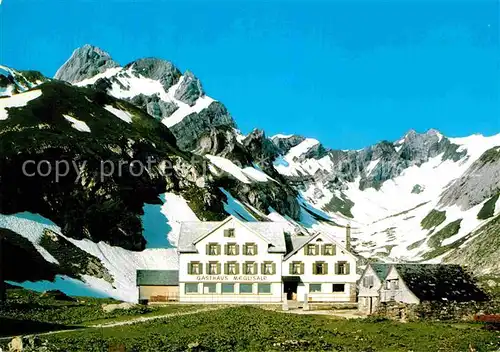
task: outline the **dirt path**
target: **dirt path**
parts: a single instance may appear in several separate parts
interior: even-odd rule
[[[188,311],[183,312],[171,313],[161,315],[146,317],[137,317],[129,320],[86,326],[80,328],[61,330],[30,334],[22,335],[24,337],[35,336],[40,336],[57,334],[61,333],[79,331],[83,331],[88,329],[99,328],[108,328],[120,326],[130,325],[138,323],[142,323],[155,320],[169,318],[179,316],[194,314],[221,309],[222,307],[218,306],[216,307],[208,308],[204,308],[196,310]],[[21,335],[13,335],[15,336],[0,337],[0,341],[9,341],[16,337]]]

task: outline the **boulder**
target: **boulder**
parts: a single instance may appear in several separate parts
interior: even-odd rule
[[[103,304],[102,307],[103,311],[107,313],[113,312],[115,310],[120,309],[127,310],[132,308],[136,306],[136,305],[132,303],[122,302],[124,303],[114,304]]]

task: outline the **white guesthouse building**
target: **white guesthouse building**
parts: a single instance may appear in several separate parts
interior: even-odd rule
[[[178,245],[179,257],[179,301],[195,303],[275,303],[282,302],[284,298],[302,301],[307,298],[311,302],[354,302],[356,298],[356,257],[329,235],[319,233],[313,236],[291,236],[285,233],[283,224],[272,222],[243,222],[231,216],[221,222],[186,222],[181,225]],[[349,227],[346,235],[350,236]]]

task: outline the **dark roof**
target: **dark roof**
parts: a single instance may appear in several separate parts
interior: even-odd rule
[[[473,279],[460,265],[448,264],[395,264],[394,266],[407,287],[422,301],[482,301],[488,299],[487,295],[477,287]]]
[[[372,263],[368,264],[373,268],[374,271],[381,281],[385,280],[386,277],[392,264],[382,263]]]
[[[136,286],[175,286],[179,285],[179,270],[137,270],[136,281]]]

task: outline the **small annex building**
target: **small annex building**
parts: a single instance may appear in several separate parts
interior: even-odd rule
[[[367,314],[374,313],[380,303],[397,302],[412,304],[419,304],[425,301],[434,302],[443,302],[452,301],[459,302],[488,300],[488,296],[477,286],[470,274],[459,265],[453,264],[403,264],[369,263],[361,276],[358,284],[359,288],[358,298],[359,302],[359,310]]]
[[[179,270],[137,270],[136,275],[136,283],[138,288],[139,302],[145,304],[150,303],[171,302],[179,300]]]

